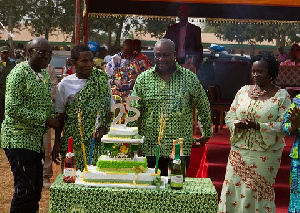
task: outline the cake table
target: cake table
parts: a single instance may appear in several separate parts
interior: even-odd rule
[[[127,189],[117,188],[95,187],[85,187],[63,182],[63,175],[59,174],[50,188],[50,194],[49,213],[77,213],[120,212],[193,212],[214,213],[217,211],[218,197],[216,190],[214,186],[209,178],[186,178],[183,189],[181,190],[172,190],[168,184],[166,190],[146,189]]]

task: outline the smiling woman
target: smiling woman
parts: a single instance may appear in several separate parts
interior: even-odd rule
[[[237,93],[229,111],[226,116],[226,125],[230,129],[231,135],[230,141],[231,149],[229,154],[225,177],[221,194],[218,212],[239,212],[243,209],[247,212],[258,212],[263,211],[272,212],[276,212],[274,186],[275,178],[281,162],[282,150],[285,145],[284,140],[284,133],[281,126],[281,123],[291,103],[289,95],[286,90],[278,88],[271,82],[276,79],[279,65],[274,57],[267,54],[262,55],[254,56],[251,62],[251,70],[255,85],[247,85],[241,88]]]

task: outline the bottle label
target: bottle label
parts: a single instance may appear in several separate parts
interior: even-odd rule
[[[179,186],[182,186],[183,180],[183,175],[171,175],[171,183],[176,184],[182,184]]]
[[[64,168],[64,176],[69,177],[77,176],[76,175],[76,169],[74,168]]]

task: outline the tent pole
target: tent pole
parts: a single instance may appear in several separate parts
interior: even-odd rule
[[[75,45],[81,44],[80,43],[80,27],[81,11],[81,0],[76,0],[76,4],[75,19]]]
[[[83,18],[83,44],[86,45],[87,45],[88,39],[88,16],[89,4],[89,0],[85,0],[85,8],[86,6],[85,11],[86,11]]]

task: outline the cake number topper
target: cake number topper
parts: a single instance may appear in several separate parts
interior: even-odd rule
[[[137,108],[131,107],[131,101],[135,100],[139,100],[139,97],[135,96],[129,96],[127,99],[126,104],[126,108],[128,111],[132,111],[136,114],[132,117],[127,117],[126,116],[124,125],[126,126],[128,122],[130,122],[134,121],[138,119],[140,115],[140,113]],[[120,113],[119,111],[117,118],[116,116],[111,125],[112,126],[118,125],[117,124],[122,117],[125,112],[125,108],[123,104],[119,103],[120,104],[115,104],[111,109],[112,113],[113,112],[117,109],[120,109]]]

